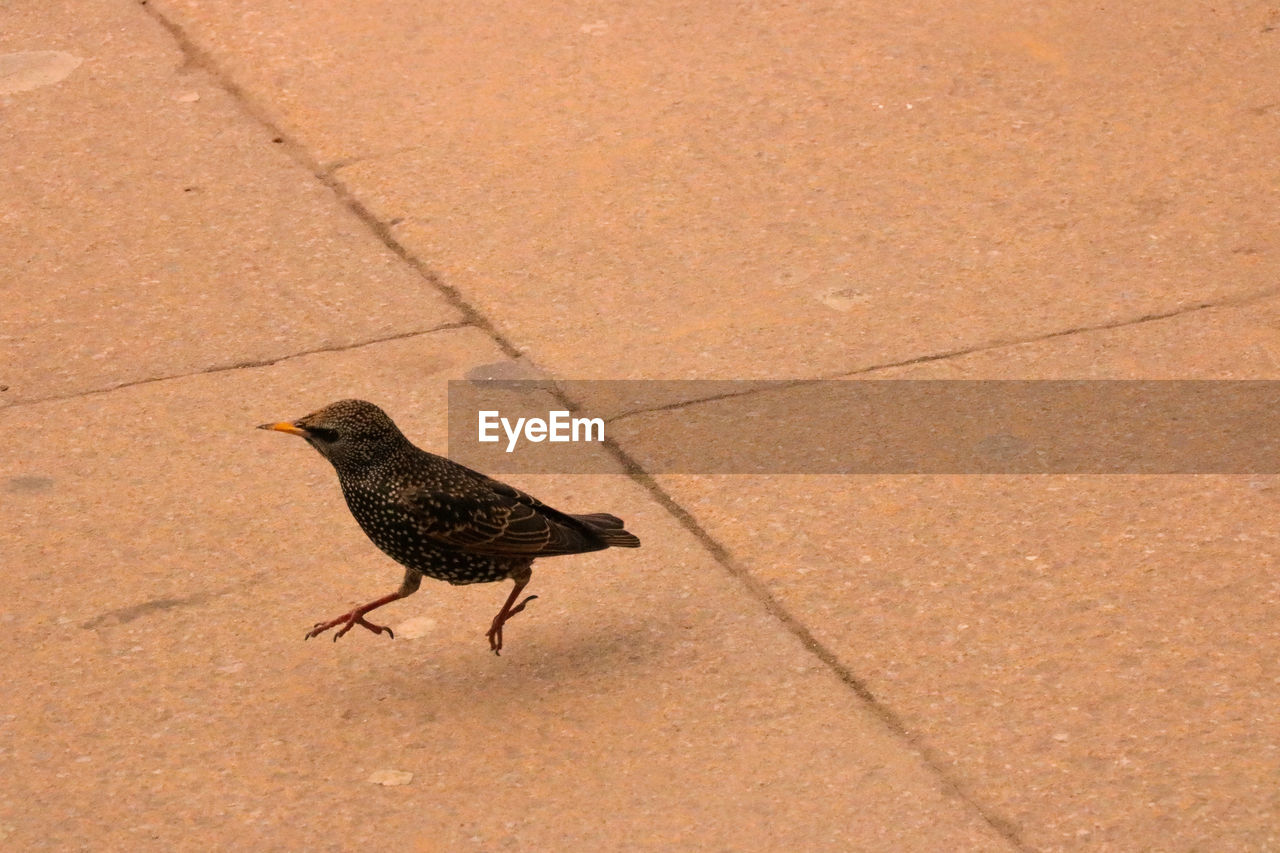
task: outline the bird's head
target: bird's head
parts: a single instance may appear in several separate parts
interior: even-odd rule
[[[379,407],[366,401],[350,399],[338,401],[294,421],[263,424],[257,428],[284,432],[302,437],[341,471],[371,465],[409,444],[396,425]]]

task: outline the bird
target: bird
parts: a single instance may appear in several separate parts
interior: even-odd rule
[[[625,529],[623,520],[609,513],[569,514],[553,508],[526,493],[451,460],[415,447],[381,408],[364,400],[345,398],[293,421],[266,423],[257,427],[302,437],[333,465],[349,510],[373,544],[406,569],[400,589],[327,621],[316,622],[304,637],[308,640],[336,627],[334,642],[357,625],[394,639],[392,628],[367,621],[367,613],[417,592],[423,576],[458,585],[513,580],[514,586],[486,633],[492,652],[501,654],[504,624],[538,596],[530,595],[516,603],[531,579],[531,565],[535,558],[592,552],[612,547],[639,548],[640,540]]]

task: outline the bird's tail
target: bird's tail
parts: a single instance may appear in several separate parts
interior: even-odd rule
[[[641,546],[640,539],[624,529],[624,523],[622,519],[607,513],[594,513],[571,516],[577,521],[585,525],[604,542],[607,546],[633,548]]]

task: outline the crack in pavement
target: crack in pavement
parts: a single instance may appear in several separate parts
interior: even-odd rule
[[[260,571],[244,581],[218,590],[201,592],[179,597],[163,597],[107,611],[83,622],[79,627],[89,630],[126,624],[150,613],[184,607],[196,606],[238,590],[250,588],[262,582],[269,573],[265,571]]]
[[[202,604],[218,595],[213,592],[204,592],[182,597],[171,597],[159,598],[105,612],[80,624],[81,628],[90,630],[105,626],[113,626],[127,623],[152,612]]]
[[[1166,320],[1206,310],[1240,306],[1280,295],[1280,288],[1274,287],[1259,291],[1229,296],[1217,301],[1195,303],[1160,312],[1152,312],[1132,318],[1123,318],[1091,325],[1082,325],[1026,337],[1003,339],[969,347],[915,357],[899,361],[870,366],[831,377],[833,379],[958,357],[971,354],[1094,332],[1118,329]]]
[[[788,380],[763,380],[761,387],[725,392],[658,405],[627,410],[607,418],[605,423],[613,423],[638,415],[677,410],[698,404],[750,396],[768,391],[798,387],[829,381],[840,381],[885,370],[940,361],[1081,334],[1126,328],[1171,319],[1206,310],[1240,306],[1280,295],[1280,288],[1269,288],[1261,291],[1228,297],[1218,301],[1198,303],[1161,312],[1157,312],[1090,325],[1082,325],[1024,337],[997,340],[965,347],[847,370],[823,377]]]
[[[396,156],[426,147],[420,144],[415,145],[405,146],[385,151],[377,151],[372,153],[356,155],[332,161],[323,167],[323,173],[330,175],[335,174],[339,170],[370,161]]]
[[[126,381],[104,387],[20,400],[0,407],[0,411],[46,402],[73,399],[107,393],[143,385],[251,368],[266,367],[293,359],[331,352],[343,352],[383,343],[463,328],[469,328],[473,325],[463,320],[441,324],[427,329],[407,331],[345,344],[339,344],[288,353],[280,356],[254,360],[247,360],[226,364],[218,364],[191,371]]]

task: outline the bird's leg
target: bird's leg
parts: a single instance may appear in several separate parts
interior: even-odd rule
[[[531,573],[527,568],[522,575],[513,576],[515,584],[508,598],[494,619],[487,634],[492,651],[498,656],[503,644],[503,626],[506,621],[524,609],[527,603],[538,596],[530,595],[517,604],[513,605],[519,595],[530,581]]]
[[[421,574],[411,569],[406,571],[401,587],[393,593],[368,603],[330,621],[316,623],[303,639],[309,639],[339,625],[344,626],[333,635],[334,642],[346,633],[355,625],[361,625],[376,634],[385,633],[394,640],[394,632],[388,627],[371,623],[364,619],[365,614],[384,605],[411,595],[418,589],[421,582]]]

